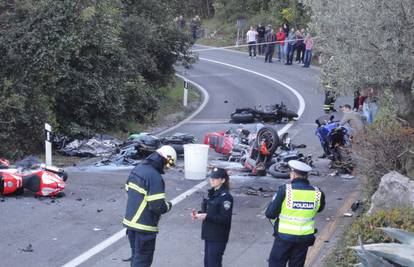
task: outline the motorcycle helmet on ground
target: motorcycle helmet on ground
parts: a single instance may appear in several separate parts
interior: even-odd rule
[[[156,152],[164,158],[166,159],[166,167],[169,168],[175,165],[175,163],[177,159],[177,154],[175,150],[172,146],[166,145],[164,145],[157,149]]]

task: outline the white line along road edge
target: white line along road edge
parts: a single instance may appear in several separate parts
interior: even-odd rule
[[[78,266],[84,262],[113,244],[122,238],[126,236],[125,229],[122,229],[110,237],[100,243],[69,262],[62,266],[65,267],[73,267]],[[203,188],[209,182],[206,180],[201,182],[192,188],[181,194],[172,200],[171,199],[172,206],[177,204],[195,192]]]
[[[102,251],[122,238],[125,237],[125,229],[123,229],[118,232],[82,254],[64,265],[62,267],[73,267],[78,266],[92,257]],[[303,114],[305,107],[305,102],[303,98],[299,93],[299,92],[288,85],[278,80],[271,77],[251,70],[226,63],[209,59],[203,58],[199,59],[218,64],[224,65],[229,67],[234,68],[251,73],[263,77],[279,84],[291,91],[298,99],[299,103],[299,108],[298,113],[299,117]],[[209,94],[203,87],[198,84],[194,82],[189,80],[183,76],[177,74],[175,75],[179,77],[188,81],[196,86],[203,92],[204,96],[204,100],[201,106],[189,117],[173,127],[166,130],[157,135],[161,135],[173,130],[187,122],[188,122],[200,112],[206,106],[209,99]],[[208,181],[203,181],[196,185],[192,188],[181,194],[172,200],[171,201],[174,206],[195,192],[201,189],[206,185],[207,185]],[[277,132],[280,135],[287,131],[293,124],[293,122],[290,122]]]
[[[299,92],[290,86],[285,83],[278,80],[269,76],[262,74],[252,70],[222,62],[210,59],[200,57],[199,59],[202,60],[209,62],[226,66],[244,71],[263,77],[272,81],[286,88],[292,92],[297,98],[299,102],[299,106],[298,113],[299,117],[298,118],[303,114],[306,105],[304,100],[302,96]],[[278,131],[279,136],[280,135],[286,132],[293,124],[293,122],[289,122],[291,123],[286,124],[283,128]]]

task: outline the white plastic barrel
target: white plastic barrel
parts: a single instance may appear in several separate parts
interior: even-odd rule
[[[184,147],[184,163],[185,179],[194,180],[202,180],[206,178],[209,146],[204,144],[186,144],[182,147]]]

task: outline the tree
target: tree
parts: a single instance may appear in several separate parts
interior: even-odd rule
[[[77,0],[9,0],[0,2],[0,98],[0,155],[15,156],[24,153],[38,152],[42,146],[44,122],[49,122],[60,132],[73,137],[82,137],[124,126],[132,121],[141,122],[158,109],[158,104],[163,92],[159,89],[170,82],[174,72],[173,66],[179,59],[185,63],[192,63],[193,59],[188,51],[191,44],[187,35],[178,31],[172,22],[171,9],[167,1]]]
[[[347,92],[372,86],[381,92],[390,90],[397,105],[396,115],[407,122],[414,129],[414,89],[413,85],[414,73],[414,0],[397,0],[393,2],[378,0],[307,0],[305,2],[312,10],[312,28],[317,33],[316,46],[320,48],[326,60],[323,66],[323,77],[324,83],[334,85],[334,89],[340,92]],[[413,145],[409,151],[414,151]]]

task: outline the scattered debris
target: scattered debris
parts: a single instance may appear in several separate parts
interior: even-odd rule
[[[116,153],[117,154],[113,153],[106,158],[95,164],[98,166],[114,164],[117,165],[132,165],[134,166],[140,163],[140,159],[144,158],[150,154],[163,145],[169,145],[173,147],[176,151],[178,155],[182,155],[184,152],[183,144],[195,143],[196,139],[194,135],[185,133],[176,133],[172,135],[161,138],[151,134],[147,133],[141,133],[139,134],[133,134],[129,137],[127,141],[118,146]]]
[[[103,209],[98,209],[97,212],[99,213],[103,211]]]
[[[335,199],[339,200],[343,200],[343,198],[341,197],[339,197]]]
[[[359,201],[354,202],[351,206],[351,210],[354,212],[360,207],[362,203]]]
[[[26,252],[33,252],[34,251],[32,246],[30,243],[26,248],[22,249],[21,250],[21,251]]]
[[[68,144],[63,148],[58,151],[64,155],[70,156],[87,157],[91,157],[108,156],[112,154],[116,151],[117,147],[122,144],[122,142],[110,136],[106,135],[98,135],[90,139],[82,140],[75,140]]]
[[[80,198],[77,198],[76,201],[82,201],[84,199]]]
[[[338,175],[338,171],[335,171],[329,174],[327,175],[333,177]]]
[[[275,192],[276,191],[269,187],[268,188],[258,187],[260,188],[256,188],[249,186],[248,186],[244,192],[247,195],[253,195],[260,196],[265,198],[268,197],[272,197],[274,194]]]
[[[4,198],[0,198],[0,202],[5,202],[5,199]]]
[[[349,180],[356,178],[355,177],[355,176],[348,174],[343,174],[339,177]]]
[[[346,217],[351,217],[354,215],[351,213],[344,213],[343,216]]]
[[[121,260],[124,262],[130,262],[131,261],[131,257],[124,259]]]
[[[108,202],[112,202],[112,203],[117,201],[115,200],[117,199],[109,199]]]
[[[103,229],[97,228],[93,228],[93,231],[101,231]]]

